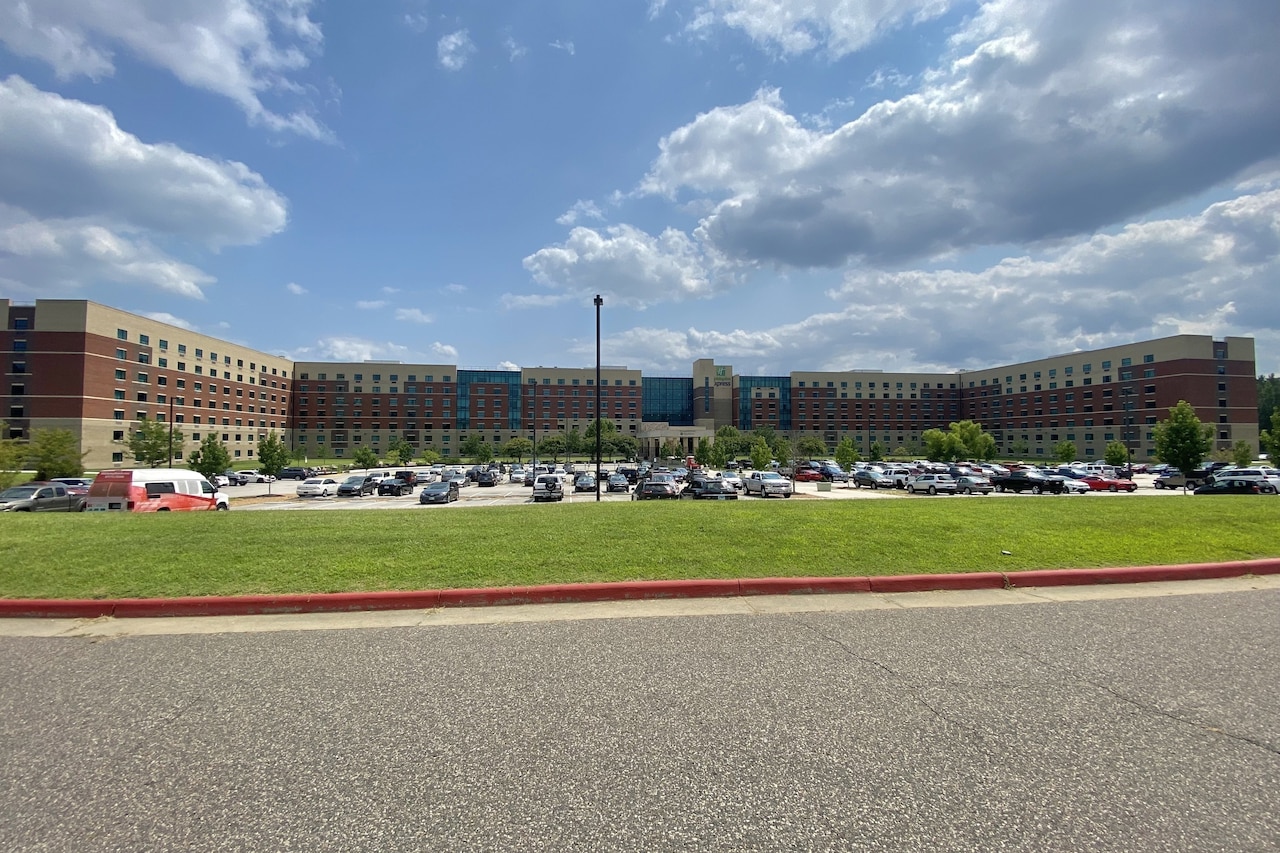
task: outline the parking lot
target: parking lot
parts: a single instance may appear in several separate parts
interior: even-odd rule
[[[270,484],[270,492],[276,499],[267,499],[268,483],[225,487],[234,509],[264,511],[357,509],[364,510],[417,508],[428,512],[469,507],[532,504],[532,487],[505,481],[491,488],[470,484],[460,490],[460,499],[452,504],[421,505],[418,501],[419,486],[412,494],[401,497],[330,497],[298,498],[295,493],[299,481],[287,480]],[[1071,500],[1126,499],[1136,495],[1175,497],[1184,494],[1179,490],[1155,489],[1152,475],[1135,474],[1133,480],[1139,487],[1133,494],[1100,492],[1065,496],[1004,493],[962,496],[939,496],[911,495],[899,489],[856,488],[842,483],[823,484],[812,482],[794,482],[795,500],[988,500],[1020,499]],[[592,492],[575,492],[568,487],[560,504],[594,502],[597,496]],[[632,493],[600,493],[600,502],[632,502]],[[601,468],[606,477],[617,466],[607,465]],[[755,501],[762,499],[741,494],[740,499]],[[338,475],[333,478],[341,482],[347,475]],[[829,490],[819,490],[822,485],[830,485]]]

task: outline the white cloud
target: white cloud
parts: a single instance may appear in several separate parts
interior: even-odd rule
[[[306,294],[309,290],[296,283],[291,282],[285,285],[287,292],[293,295],[298,296]]]
[[[431,355],[444,361],[450,363],[456,363],[458,356],[458,352],[455,347],[439,342],[433,342],[430,348]]]
[[[374,310],[386,307],[389,303],[384,300],[360,300],[356,302],[356,307],[362,310]]]
[[[555,220],[558,224],[568,226],[573,225],[581,218],[600,220],[604,219],[604,214],[594,202],[589,200],[578,200],[563,214]]]
[[[865,84],[866,88],[873,89],[894,88],[899,89],[904,88],[913,82],[913,78],[909,75],[904,74],[893,68],[882,67],[875,70],[867,79]]]
[[[192,323],[167,312],[138,311],[134,312],[153,320],[182,328],[191,331],[197,331],[197,327]]]
[[[575,47],[573,41],[561,40],[557,40],[550,43],[548,46],[554,49],[563,51],[571,56],[575,54]]]
[[[889,32],[909,23],[916,23],[942,16],[952,4],[947,0],[808,0],[802,3],[785,0],[701,0],[690,14],[686,32],[705,37],[713,28],[722,27],[740,30],[767,51],[785,56],[792,56],[820,50],[832,58],[838,58],[862,49]],[[667,3],[651,3],[650,14],[655,17]]]
[[[425,324],[434,322],[434,317],[417,308],[400,308],[395,311],[394,316],[396,320],[410,322]]]
[[[374,360],[404,360],[412,354],[407,347],[379,341],[372,341],[357,337],[339,335],[321,338],[313,345],[299,348],[291,352],[286,352],[286,357],[298,361],[325,361],[358,362]]]
[[[503,294],[500,300],[503,307],[509,310],[520,310],[534,308],[543,308],[554,307],[568,301],[571,297],[566,294]]]
[[[476,49],[465,28],[441,37],[437,44],[438,61],[442,67],[449,71],[457,71],[463,68],[474,53]]]
[[[509,36],[504,39],[503,44],[508,53],[509,60],[513,62],[525,56],[528,52],[528,48],[520,44],[513,38]]]
[[[521,365],[511,361],[503,360],[498,363],[497,370],[515,371],[521,369]]]
[[[990,1],[955,31],[947,60],[923,76],[920,91],[873,106],[855,120],[828,132],[807,129],[785,109],[778,91],[765,89],[745,104],[710,110],[661,140],[658,157],[638,186],[641,193],[713,203],[694,235],[733,261],[800,267],[839,267],[851,262],[886,264],[945,256],[977,246],[1056,240],[1114,225],[1228,181],[1280,153],[1280,88],[1255,86],[1253,80],[1280,79],[1280,55],[1261,20],[1275,19],[1271,3],[1204,4],[1198,0],[1142,0],[1098,14],[1082,14],[1078,3],[1061,0],[1023,3]],[[706,4],[722,12],[784,7],[744,2]],[[889,4],[905,15],[933,6]],[[815,3],[805,8],[837,9],[837,3]]]
[[[454,294],[461,294],[467,292],[468,288],[464,285],[455,283],[450,283],[440,289],[444,292]]]
[[[47,62],[62,80],[83,76],[98,80],[115,72],[114,51],[123,49],[142,62],[166,70],[187,86],[225,97],[236,103],[251,121],[275,131],[288,132],[319,139],[330,139],[330,133],[316,118],[296,77],[321,49],[323,39],[320,27],[310,19],[311,0],[117,0],[110,2],[84,2],[80,0],[42,0],[38,3],[8,1],[0,4],[0,39],[13,54]],[[292,107],[266,106],[265,97],[278,101],[292,101]]]
[[[400,292],[400,289],[398,288],[388,286],[384,286],[380,288],[380,292],[390,295],[395,294]]]
[[[668,229],[655,237],[629,225],[620,225],[598,230],[576,226],[563,244],[542,249],[524,259],[523,264],[537,282],[560,293],[555,296],[571,297],[601,293],[633,308],[642,308],[655,302],[709,297],[725,283],[716,268],[718,264],[695,241],[676,229]],[[509,307],[526,307],[529,298],[507,296],[503,302]]]

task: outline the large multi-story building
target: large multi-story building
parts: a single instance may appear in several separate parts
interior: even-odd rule
[[[885,373],[877,370],[799,371],[771,376],[741,375],[709,358],[694,361],[690,377],[646,377],[626,367],[602,367],[597,389],[595,368],[530,367],[519,370],[470,370],[451,365],[390,362],[297,362],[84,300],[39,300],[33,305],[0,300],[0,345],[9,382],[1,413],[10,437],[25,438],[38,428],[68,429],[79,438],[89,469],[128,465],[125,441],[131,423],[145,419],[173,422],[191,443],[211,432],[219,436],[235,459],[252,458],[259,438],[274,431],[290,446],[319,457],[349,457],[361,445],[382,451],[398,438],[452,457],[472,434],[496,446],[518,436],[538,440],[554,433],[585,432],[598,414],[638,441],[643,456],[651,457],[670,439],[689,451],[727,424],[746,432],[765,426],[793,438],[814,435],[830,447],[849,436],[865,454],[876,441],[889,449],[919,447],[924,431],[964,419],[975,420],[994,436],[1001,453],[1047,458],[1060,441],[1074,442],[1084,458],[1097,458],[1109,441],[1125,441],[1140,461],[1152,457],[1155,425],[1179,399],[1193,404],[1201,421],[1213,425],[1216,446],[1259,442],[1254,344],[1251,338],[1181,335],[974,371],[947,373]]]

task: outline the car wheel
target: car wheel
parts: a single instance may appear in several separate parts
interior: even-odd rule
[[[1003,485],[997,485],[994,487],[996,491],[1002,493],[1006,490],[1005,489]]]
[[[1108,490],[1111,492],[1117,492],[1118,488],[1114,485],[1110,485]]]
[[[1190,480],[1188,480],[1186,484],[1186,489],[1194,489],[1198,487],[1198,482]]]
[[[937,494],[937,489],[932,485],[928,487],[927,493],[932,496]]]
[[[1041,494],[1041,487],[1037,486],[1033,486],[1031,489],[1032,494],[1036,495]]]
[[[1155,488],[1161,490],[1164,488],[1163,484],[1157,480],[1153,483],[1154,487]]]
[[[219,504],[216,508],[217,511],[229,511],[229,504]]]
[[[968,487],[964,487],[960,489],[960,494],[968,496],[971,492],[971,491]]]
[[[908,493],[913,494],[915,493],[915,487],[912,485],[908,485],[907,488]]]

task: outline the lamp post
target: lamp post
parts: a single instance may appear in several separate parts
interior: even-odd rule
[[[600,323],[600,312],[603,302],[601,296],[597,294],[593,301],[596,311],[596,372],[595,387],[596,391],[595,410],[597,418],[596,423],[596,501],[600,502],[601,452],[602,439],[601,400],[601,346]]]
[[[1132,387],[1122,387],[1121,391],[1123,399],[1124,421],[1124,437],[1127,459],[1127,469],[1128,479],[1132,480],[1132,466],[1133,450],[1131,443],[1132,408],[1133,404],[1131,398],[1133,391]]]
[[[168,444],[169,458],[168,467],[172,469],[173,455],[174,421],[174,398],[170,394],[169,401],[169,433]]]

